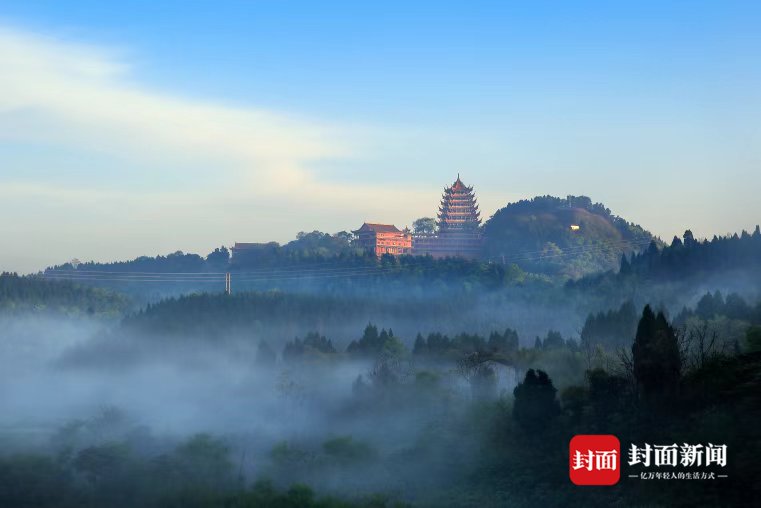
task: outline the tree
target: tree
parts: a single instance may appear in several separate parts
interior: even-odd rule
[[[437,226],[435,218],[425,217],[422,218],[416,219],[413,223],[413,230],[415,234],[435,234],[437,230]]]
[[[586,376],[589,388],[589,399],[592,415],[598,423],[604,428],[614,414],[620,412],[626,404],[627,386],[625,378],[610,374],[601,368],[598,368],[587,371]]]
[[[226,247],[222,246],[223,247],[217,248],[206,257],[206,261],[210,266],[218,268],[226,268],[229,263],[230,259],[230,252]]]
[[[557,391],[548,375],[544,371],[529,369],[523,382],[518,384],[514,390],[513,418],[527,431],[536,430],[541,431],[548,427],[551,422],[560,410],[559,404],[555,397]]]
[[[667,396],[672,395],[677,389],[681,372],[681,362],[679,346],[675,332],[661,311],[656,316],[648,304],[644,309],[638,326],[634,343],[632,347],[633,371],[640,393],[645,398],[659,398],[663,395]]]
[[[631,271],[631,266],[627,258],[626,253],[623,253],[621,257],[619,273],[623,275],[629,274]]]
[[[554,330],[549,330],[546,337],[543,342],[543,349],[558,349],[563,347],[565,343],[560,333]]]
[[[364,331],[362,338],[352,341],[347,348],[347,353],[355,357],[376,358],[382,355],[391,356],[396,355],[403,356],[407,353],[402,342],[395,337],[391,328],[387,332],[384,328],[379,333],[377,327],[372,324],[368,324]]]
[[[723,297],[719,291],[717,291],[712,295],[709,291],[701,298],[696,307],[696,314],[703,319],[711,319],[716,315],[721,313],[721,311],[724,305],[724,301]]]
[[[503,334],[496,332],[492,332],[489,337],[487,344],[489,351],[507,354],[517,352],[519,348],[519,338],[517,333],[514,329],[507,328]]]
[[[283,360],[287,361],[301,359],[307,357],[318,357],[324,355],[336,354],[336,351],[330,340],[316,332],[310,332],[305,337],[303,341],[297,338],[290,342],[286,343],[283,350]]]

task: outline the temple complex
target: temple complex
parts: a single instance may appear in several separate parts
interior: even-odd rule
[[[364,223],[361,228],[352,232],[357,236],[356,245],[379,256],[386,254],[399,255],[407,254],[418,255],[430,255],[436,258],[451,257],[477,258],[481,254],[482,238],[480,226],[480,213],[473,188],[465,185],[458,176],[456,180],[451,186],[444,189],[438,212],[437,231],[431,234],[410,234],[408,230],[401,231],[393,225],[386,224]]]

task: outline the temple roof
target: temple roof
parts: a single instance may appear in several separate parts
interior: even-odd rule
[[[457,178],[453,185],[452,185],[451,189],[457,191],[468,190],[468,187],[464,185],[464,184],[461,180],[459,174],[458,174]]]
[[[366,222],[358,229],[353,232],[356,233],[365,231],[382,232],[402,232],[394,225],[388,224],[366,223]]]

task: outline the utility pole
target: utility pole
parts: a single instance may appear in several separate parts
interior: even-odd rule
[[[225,275],[225,294],[230,296],[231,292],[231,275],[228,271]]]

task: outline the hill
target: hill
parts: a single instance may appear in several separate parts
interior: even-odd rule
[[[526,271],[564,277],[577,278],[591,273],[605,271],[616,268],[623,254],[630,254],[644,249],[653,239],[653,235],[641,227],[613,214],[601,203],[592,203],[590,198],[583,196],[569,196],[564,199],[551,196],[541,196],[509,204],[496,212],[484,225],[485,238],[484,253],[488,260],[517,264]]]

